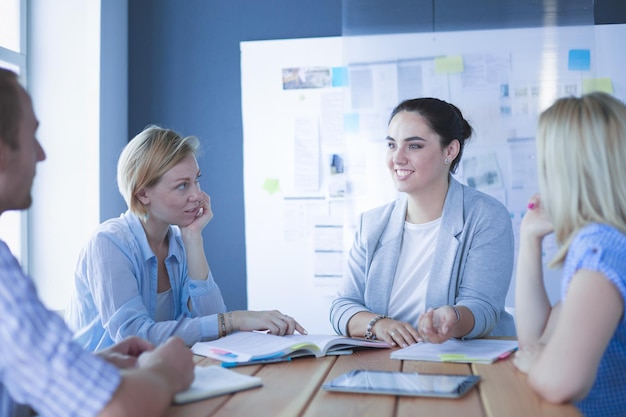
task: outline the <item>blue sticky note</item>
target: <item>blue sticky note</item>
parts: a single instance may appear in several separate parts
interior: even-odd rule
[[[344,115],[344,132],[347,134],[357,134],[359,131],[359,114],[357,113],[350,113]]]
[[[341,87],[349,85],[348,78],[348,71],[347,67],[332,67],[332,87]]]
[[[590,50],[586,49],[573,49],[569,50],[568,63],[568,69],[574,71],[590,71]]]

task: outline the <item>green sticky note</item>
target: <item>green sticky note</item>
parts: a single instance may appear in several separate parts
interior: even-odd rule
[[[462,56],[459,55],[455,56],[451,56],[439,57],[435,58],[435,73],[456,73],[464,71],[464,65]]]
[[[603,78],[592,78],[584,79],[582,85],[582,90],[583,94],[590,93],[596,91],[604,92],[609,94],[613,94],[613,88],[611,79],[607,77]]]
[[[264,182],[264,183],[262,188],[267,191],[270,195],[276,193],[280,191],[279,180],[275,178],[267,178]]]

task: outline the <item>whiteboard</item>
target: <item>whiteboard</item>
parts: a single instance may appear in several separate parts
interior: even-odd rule
[[[344,37],[241,42],[241,62],[246,246],[248,309],[276,309],[293,316],[312,333],[333,333],[329,321],[329,307],[341,277],[359,213],[393,200],[397,195],[384,164],[386,123],[391,109],[402,99],[421,96],[439,97],[458,106],[476,131],[466,148],[456,178],[501,200],[509,210],[516,238],[529,196],[538,190],[534,158],[534,137],[538,114],[558,97],[596,90],[608,91],[624,101],[626,93],[626,51],[618,40],[626,38],[626,25],[607,25]],[[559,271],[545,269],[545,280],[552,303],[560,299]],[[554,242],[548,238],[543,247],[546,264],[556,249]],[[507,298],[507,306],[514,309],[514,277]]]

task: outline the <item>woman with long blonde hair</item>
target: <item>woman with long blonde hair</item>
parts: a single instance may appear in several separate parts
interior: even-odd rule
[[[540,116],[537,137],[537,153],[541,193],[532,197],[520,229],[520,250],[517,265],[516,288],[516,322],[520,348],[513,361],[519,370],[528,373],[528,382],[542,397],[552,402],[574,402],[585,416],[626,416],[626,321],[624,317],[626,292],[626,107],[621,101],[605,93],[592,93],[578,98],[571,97],[559,99]],[[560,249],[550,265],[562,267],[562,300],[554,306],[550,305],[543,282],[542,269],[542,239],[553,231]]]

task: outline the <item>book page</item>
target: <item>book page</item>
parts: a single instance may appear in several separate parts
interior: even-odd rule
[[[226,362],[237,362],[237,363],[276,358],[290,355],[295,352],[299,352],[296,356],[302,356],[307,353],[318,357],[325,355],[329,351],[334,351],[358,346],[387,348],[390,346],[382,341],[368,340],[335,335],[302,335],[298,334],[279,336],[258,332],[241,331],[213,341],[199,342],[192,346],[192,351],[196,354],[213,358]]]
[[[317,345],[323,354],[327,354],[329,351],[333,352],[338,350],[347,349],[354,347],[368,347],[387,348],[391,346],[380,340],[369,340],[358,338],[353,338],[345,336],[335,335],[325,335],[317,334],[299,335],[296,334],[284,336],[286,338],[292,339],[294,343],[309,343]]]
[[[198,342],[192,346],[192,351],[196,354],[209,357],[227,362],[246,362],[253,360],[265,359],[282,356],[291,353],[293,350],[304,349],[310,350],[312,354],[318,351],[318,347],[307,341],[303,335],[301,339],[294,340],[294,337],[283,337],[263,333],[243,331],[234,333],[217,340],[206,342]]]
[[[313,344],[319,347],[320,351],[325,354],[331,344],[340,338],[335,335],[299,335],[295,334],[285,336],[285,338],[289,338],[293,343],[297,345],[304,344]]]

